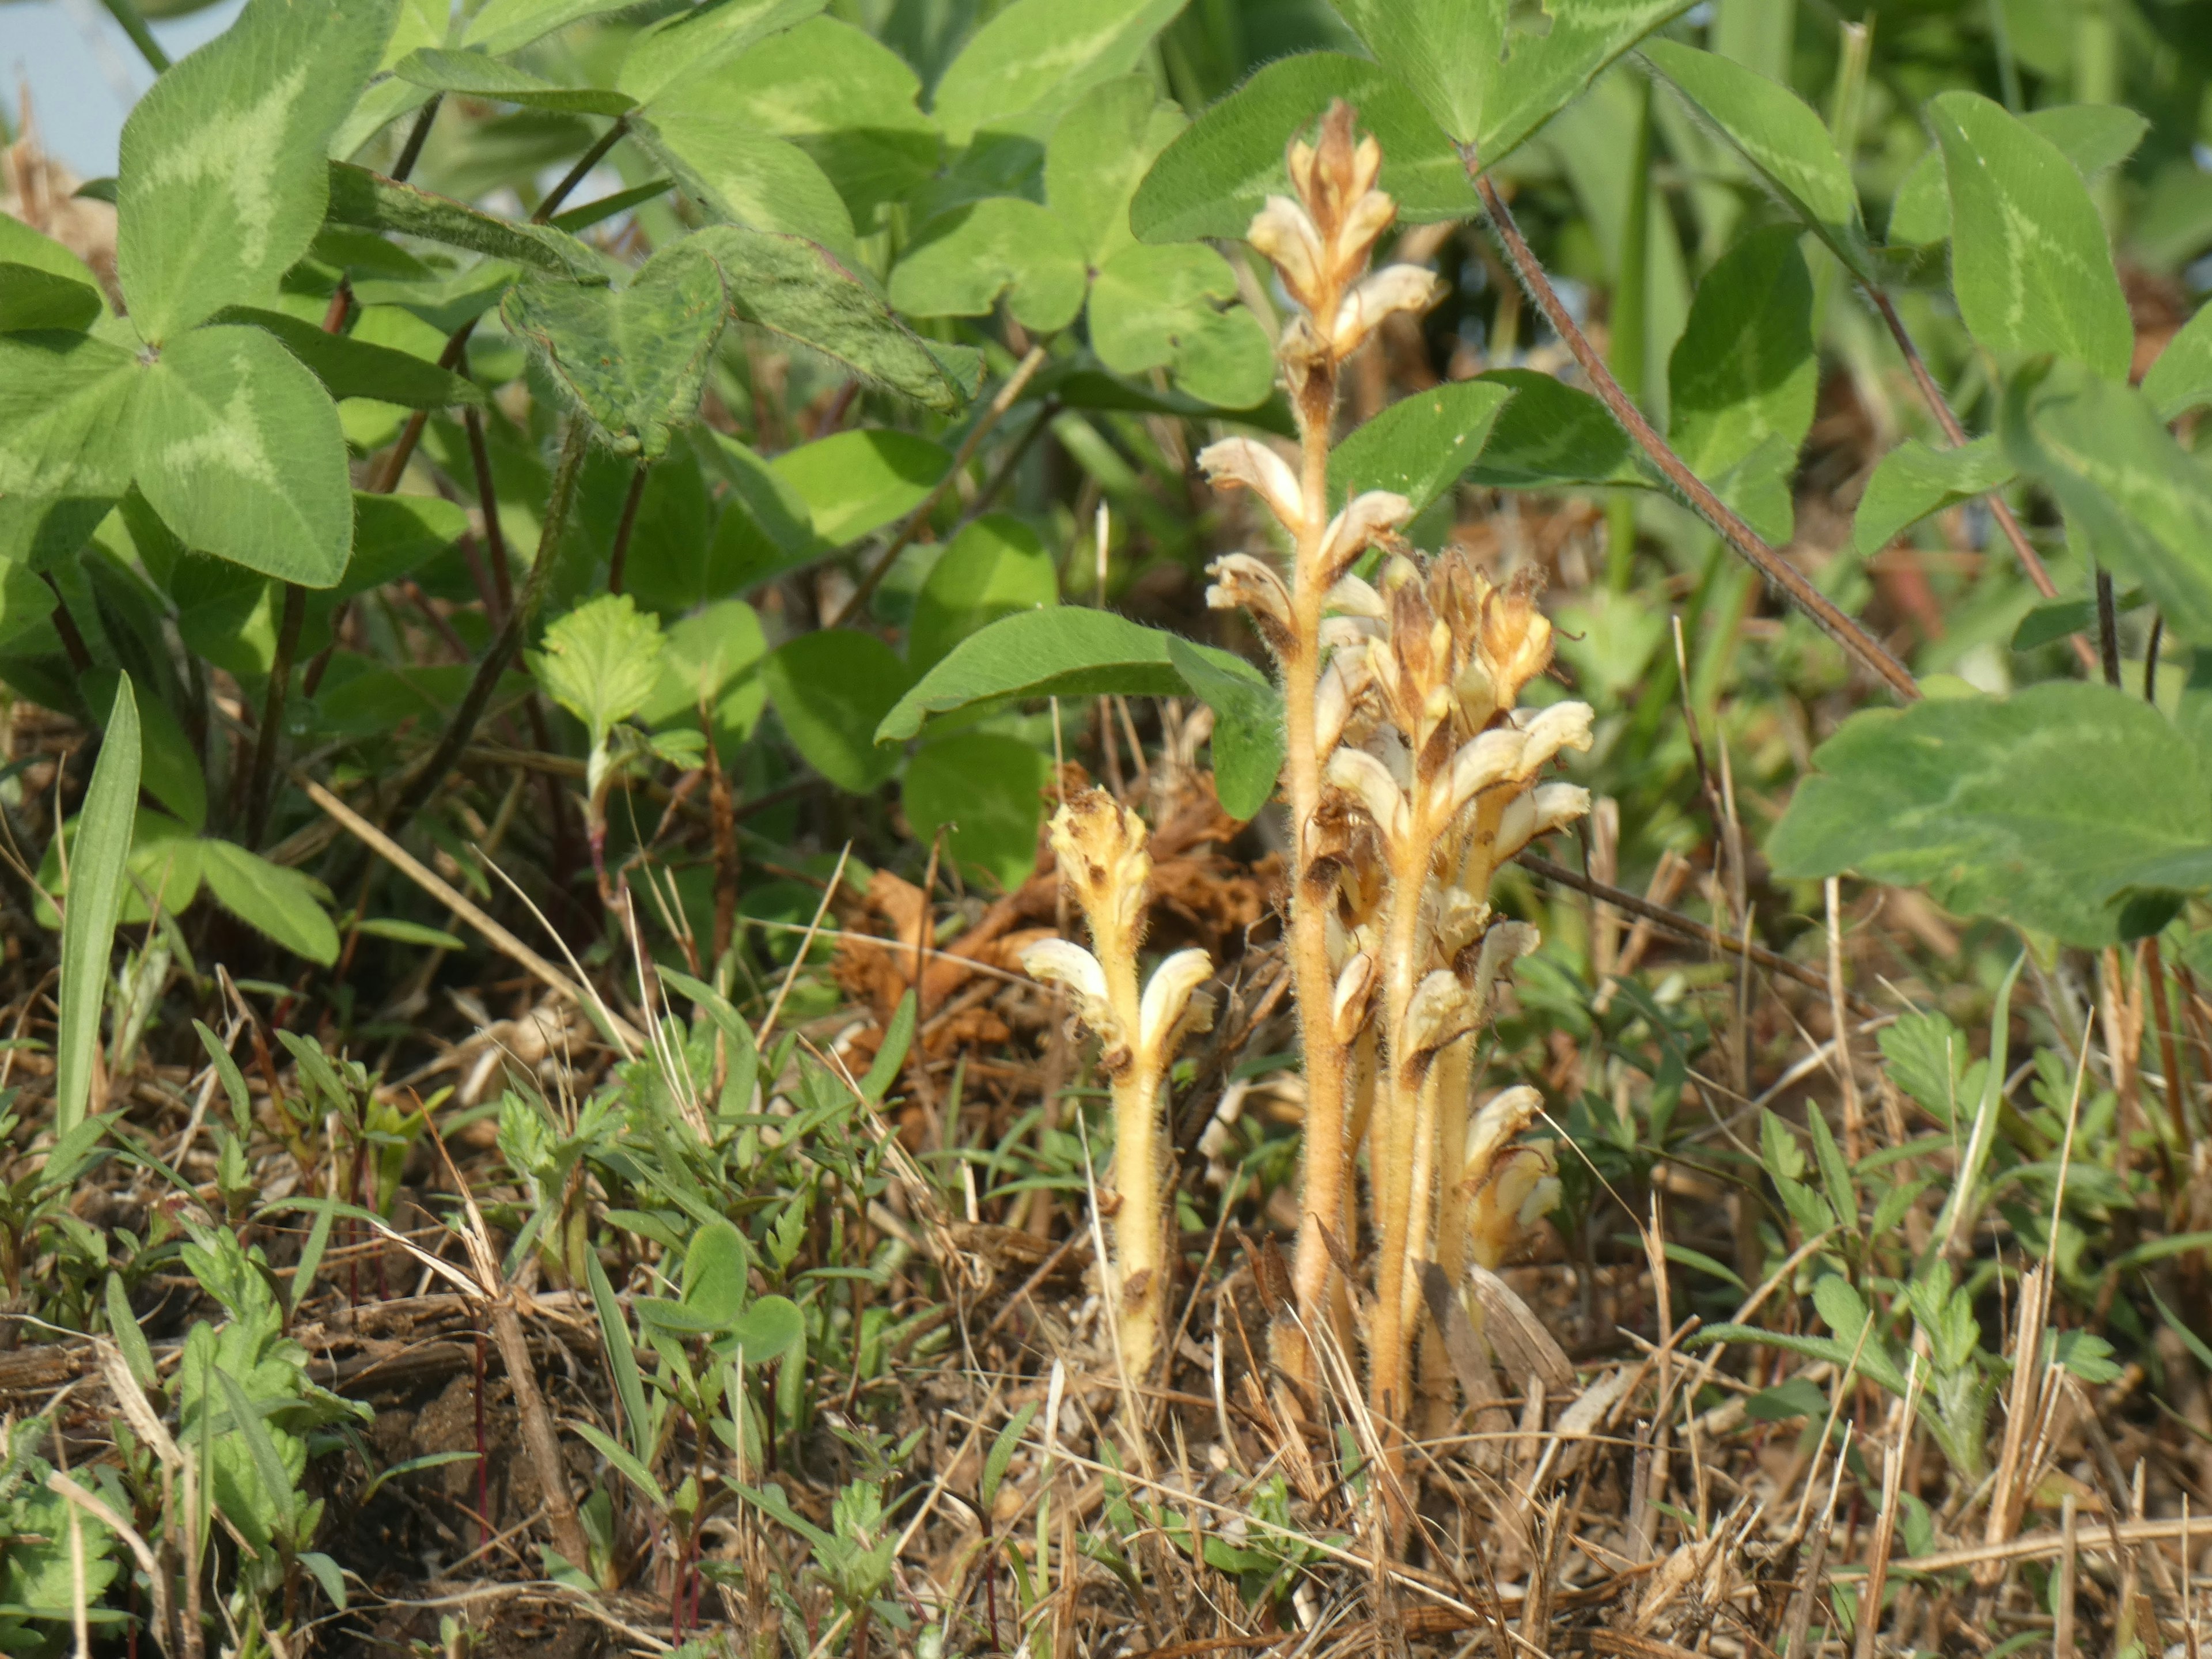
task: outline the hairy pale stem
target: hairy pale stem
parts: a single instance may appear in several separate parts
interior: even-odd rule
[[[1462,158],[1520,280],[1583,369],[1594,390],[1626,434],[1645,453],[1688,504],[1716,530],[1726,543],[1840,647],[1907,702],[1919,700],[1920,690],[1910,672],[1856,620],[1844,612],[1725,505],[1668,444],[1620,387],[1562,301],[1524,240],[1506,203],[1481,168],[1471,147],[1462,146]]]
[[[1327,472],[1336,386],[1334,364],[1316,368],[1297,402],[1300,429],[1303,524],[1297,539],[1291,596],[1294,636],[1282,659],[1287,753],[1286,776],[1293,854],[1289,954],[1304,1059],[1307,1104],[1302,1159],[1301,1214],[1291,1270],[1293,1297],[1305,1332],[1317,1331],[1324,1321],[1342,1328],[1330,1291],[1333,1264],[1328,1239],[1352,1249],[1345,1224],[1345,1185],[1354,1146],[1346,1134],[1346,1054],[1334,1030],[1334,975],[1328,955],[1327,899],[1310,891],[1313,825],[1322,799],[1324,757],[1317,744],[1316,694],[1322,666],[1320,630],[1325,592],[1320,567],[1327,522]],[[1290,1337],[1279,1358],[1294,1380],[1311,1392],[1318,1370],[1306,1341]]]
[[[1431,1069],[1437,1107],[1436,1156],[1438,1180],[1433,1261],[1456,1291],[1467,1267],[1468,1197],[1462,1186],[1474,1077],[1474,1042],[1471,1037],[1451,1043],[1435,1057]],[[1438,1331],[1432,1323],[1423,1322],[1418,1379],[1422,1404],[1419,1431],[1427,1438],[1448,1435],[1455,1419],[1454,1370]]]

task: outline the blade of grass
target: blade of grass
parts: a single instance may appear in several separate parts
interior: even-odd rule
[[[131,678],[122,674],[77,829],[69,872],[63,933],[57,1058],[56,1133],[64,1137],[84,1119],[89,1100],[101,1012],[136,814],[141,763],[139,723]]]

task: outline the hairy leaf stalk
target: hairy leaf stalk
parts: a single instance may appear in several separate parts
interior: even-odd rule
[[[1061,874],[1090,924],[1091,951],[1064,939],[1043,940],[1024,953],[1023,964],[1030,975],[1068,991],[1082,1019],[1102,1040],[1101,1067],[1111,1084],[1115,1132],[1111,1255],[1106,1285],[1112,1301],[1121,1365],[1130,1384],[1140,1388],[1152,1379],[1174,1265],[1170,1244],[1173,1209],[1162,1125],[1164,1083],[1184,1039],[1212,1025],[1212,1000],[1197,989],[1214,971],[1206,951],[1188,948],[1163,960],[1139,992],[1139,953],[1151,864],[1144,822],[1105,791],[1093,788],[1069,799],[1054,815],[1050,833]]]

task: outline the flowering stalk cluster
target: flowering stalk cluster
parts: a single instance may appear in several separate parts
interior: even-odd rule
[[[1216,442],[1200,459],[1216,485],[1250,489],[1294,544],[1288,581],[1267,561],[1238,552],[1217,562],[1209,603],[1246,610],[1277,659],[1286,707],[1286,787],[1295,850],[1289,951],[1305,1051],[1308,1100],[1302,1223],[1292,1279],[1302,1328],[1346,1330],[1344,1287],[1331,1285],[1331,1239],[1350,1247],[1345,1199],[1361,1141],[1366,1142],[1376,1267],[1367,1360],[1370,1402],[1385,1421],[1410,1424],[1412,1345],[1424,1316],[1418,1265],[1433,1260],[1451,1273],[1499,1260],[1531,1206],[1546,1203],[1550,1170],[1542,1152],[1508,1149],[1534,1110],[1534,1095],[1514,1090],[1473,1116],[1473,1038],[1487,1024],[1498,978],[1538,942],[1532,927],[1494,918],[1487,896],[1495,870],[1531,841],[1587,811],[1587,792],[1542,776],[1561,750],[1589,746],[1591,711],[1578,702],[1524,709],[1520,694],[1551,663],[1552,632],[1527,585],[1495,586],[1458,551],[1422,559],[1399,533],[1412,509],[1402,495],[1374,490],[1328,512],[1328,464],[1340,366],[1387,315],[1431,304],[1437,287],[1430,272],[1401,264],[1368,273],[1369,255],[1395,209],[1375,185],[1382,156],[1372,137],[1354,142],[1351,110],[1338,103],[1322,121],[1317,145],[1293,143],[1288,161],[1297,198],[1271,198],[1249,238],[1274,264],[1295,307],[1277,348],[1300,425],[1298,467],[1249,438]],[[1310,1376],[1311,1355],[1296,1340],[1278,1345],[1285,1368]],[[1352,572],[1370,549],[1382,555],[1370,580]]]
[[[1198,988],[1213,975],[1211,959],[1202,948],[1182,949],[1158,963],[1139,993],[1138,956],[1151,864],[1144,822],[1103,790],[1092,788],[1070,799],[1054,813],[1050,833],[1060,873],[1090,925],[1091,951],[1064,939],[1044,939],[1024,951],[1022,965],[1031,976],[1068,992],[1082,1020],[1102,1042],[1101,1067],[1111,1084],[1115,1129],[1112,1252],[1107,1279],[1123,1371],[1139,1387],[1149,1381],[1157,1354],[1171,1268],[1170,1242],[1173,1209],[1166,1181],[1167,1143],[1162,1131],[1162,1085],[1185,1038],[1211,1027],[1213,1003]]]

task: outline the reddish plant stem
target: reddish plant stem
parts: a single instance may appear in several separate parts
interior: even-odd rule
[[[464,423],[475,474],[492,586],[497,596],[497,614],[489,618],[495,627],[500,626],[513,603],[512,576],[501,519],[493,471],[489,461],[481,411],[471,405],[464,410]]]
[[[1462,160],[1521,281],[1569,350],[1614,419],[1687,502],[1714,528],[1729,545],[1847,653],[1882,681],[1904,702],[1917,701],[1921,693],[1911,673],[1856,620],[1846,614],[1724,504],[1666,442],[1620,386],[1565,306],[1526,242],[1501,194],[1480,169],[1472,147],[1461,147]]]
[[[641,459],[636,464],[623,505],[611,553],[608,590],[611,594],[623,593],[628,550],[651,463]]]
[[[75,672],[81,676],[92,669],[93,661],[85,640],[58,584],[51,573],[41,573],[43,579],[53,594],[56,604],[49,619],[60,638]]]
[[[1878,287],[1863,282],[1862,289],[1877,310],[1905,360],[1926,405],[1954,447],[1963,447],[1968,441],[1961,425],[1910,336],[1889,295]],[[2058,590],[2009,506],[1993,492],[1985,497],[1994,518],[2032,584],[2045,599],[2057,598]],[[2095,652],[2083,635],[2075,634],[2070,641],[2085,669],[2094,672],[2098,666]]]

